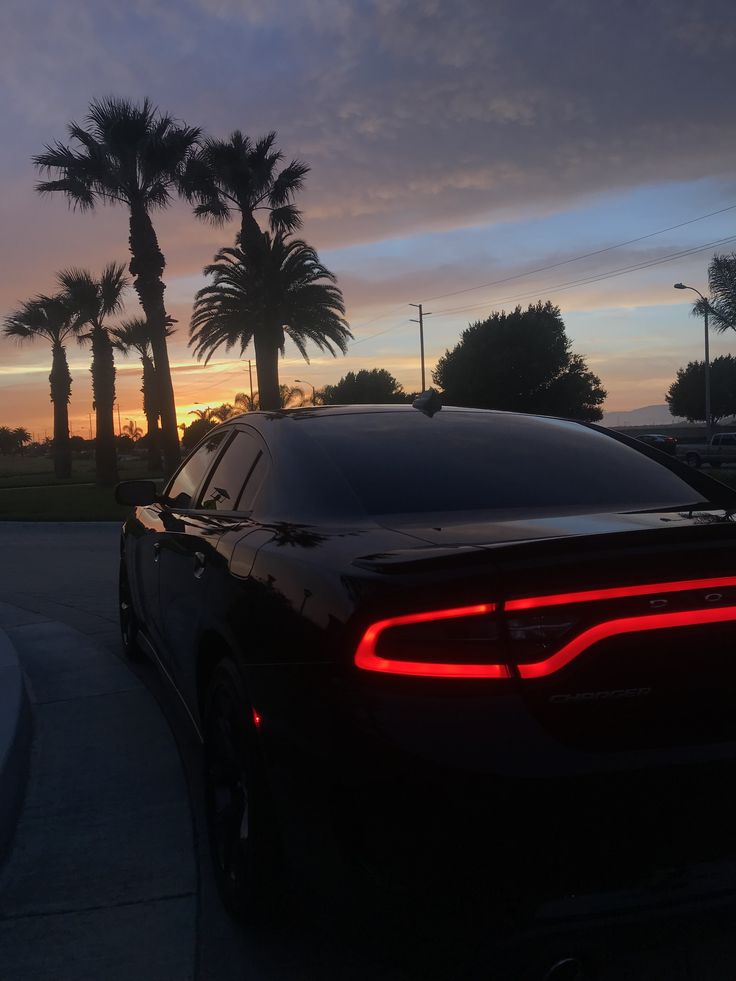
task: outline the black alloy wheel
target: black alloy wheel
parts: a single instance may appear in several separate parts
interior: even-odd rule
[[[265,815],[265,795],[257,751],[255,726],[251,709],[237,667],[231,659],[225,659],[217,665],[207,690],[204,714],[204,749],[206,805],[210,845],[216,880],[224,905],[232,917],[243,924],[268,915],[272,910],[279,879],[271,826]]]
[[[119,619],[123,649],[126,657],[132,660],[138,660],[145,656],[138,642],[139,627],[132,601],[129,582],[124,557],[121,557],[119,572]]]

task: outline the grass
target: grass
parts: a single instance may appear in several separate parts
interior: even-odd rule
[[[93,459],[74,459],[72,477],[58,482],[53,473],[52,460],[41,457],[16,457],[0,457],[0,520],[55,521],[90,521],[123,520],[131,509],[117,505],[112,488],[99,488],[94,485],[95,475]],[[146,460],[137,458],[118,461],[120,479],[151,478],[146,469]]]

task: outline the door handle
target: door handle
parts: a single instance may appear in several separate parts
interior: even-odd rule
[[[204,574],[206,562],[204,553],[200,552],[194,552],[194,574],[195,578],[200,579]]]
[[[159,563],[161,544],[160,542],[154,542],[153,547],[153,560],[155,563]]]

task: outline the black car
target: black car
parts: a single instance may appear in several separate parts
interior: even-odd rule
[[[136,506],[121,539],[120,610],[126,650],[152,654],[184,702],[204,741],[212,849],[219,883],[228,908],[242,918],[256,913],[285,870],[333,896],[371,895],[375,917],[421,908],[430,918],[447,905],[485,911],[485,930],[500,922],[551,922],[687,900],[725,890],[722,863],[734,849],[732,787],[736,754],[736,553],[735,498],[729,489],[632,439],[583,423],[519,414],[446,408],[433,414],[408,406],[361,406],[246,414],[210,430],[159,496],[147,481],[119,485],[118,500]]]
[[[648,434],[641,434],[637,436],[638,439],[672,456],[676,455],[678,442],[677,437],[660,434],[650,433]]]

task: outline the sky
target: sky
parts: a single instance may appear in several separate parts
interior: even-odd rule
[[[360,368],[387,367],[409,391],[419,388],[419,347],[412,303],[423,302],[428,372],[468,324],[498,310],[549,298],[560,306],[570,338],[608,390],[607,412],[662,402],[678,367],[703,355],[702,323],[691,316],[689,295],[671,288],[679,279],[705,291],[711,255],[736,251],[736,117],[731,110],[736,71],[736,13],[731,0],[526,0],[269,0],[4,0],[0,10],[0,316],[33,294],[53,291],[56,271],[74,264],[98,272],[109,260],[127,261],[127,217],[118,206],[83,214],[70,212],[63,200],[37,196],[31,156],[52,140],[63,139],[70,120],[83,121],[90,98],[114,95],[151,100],[180,119],[222,138],[237,128],[255,137],[275,128],[284,156],[304,159],[312,168],[299,202],[305,216],[301,233],[339,279],[355,339],[344,358],[315,353],[307,365],[290,344],[280,365],[282,383],[301,378],[318,387]],[[179,327],[170,344],[180,420],[193,408],[217,404],[248,388],[248,367],[238,351],[221,351],[206,368],[193,360],[186,341],[193,294],[204,282],[200,271],[220,246],[232,244],[237,227],[214,228],[196,220],[184,201],[153,217],[166,260],[166,302]],[[0,425],[22,425],[41,436],[52,427],[47,383],[51,352],[41,344],[19,347],[4,337],[0,341]],[[73,343],[68,350],[72,379],[71,431],[88,436],[91,405],[88,350]],[[120,415],[142,421],[139,362],[121,360],[117,367]],[[712,336],[712,355],[734,352],[736,336]],[[140,313],[131,290],[125,315]]]

